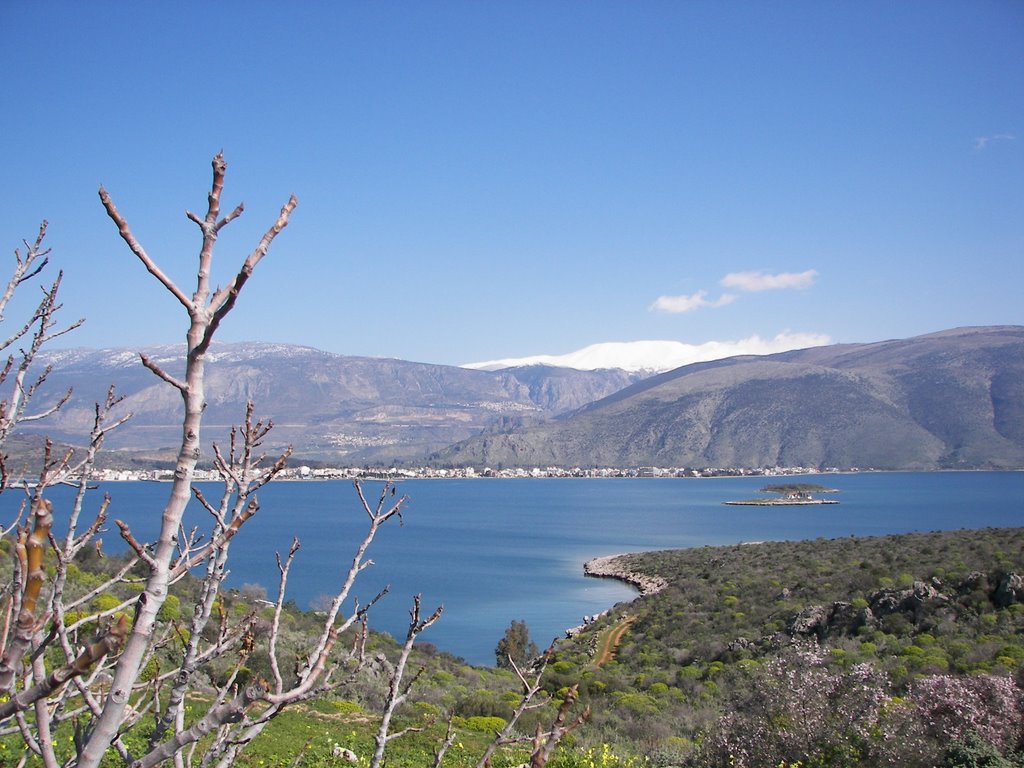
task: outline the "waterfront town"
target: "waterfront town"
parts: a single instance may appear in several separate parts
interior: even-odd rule
[[[313,467],[303,465],[284,469],[276,479],[300,481],[355,479],[399,481],[417,479],[476,479],[499,478],[511,479],[552,478],[694,478],[759,476],[768,477],[845,472],[868,471],[864,469],[815,468],[805,467],[738,468],[673,468],[651,467],[621,468],[567,468],[551,466],[527,468],[445,468],[423,467],[406,468],[392,467]],[[95,481],[170,481],[173,476],[173,469],[128,470],[124,469],[98,469],[92,474]],[[196,468],[195,481],[215,481],[220,479],[215,470]]]

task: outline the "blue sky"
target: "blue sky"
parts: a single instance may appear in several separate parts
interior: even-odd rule
[[[226,281],[293,191],[299,208],[221,331],[220,339],[301,343],[336,352],[446,363],[569,352],[598,342],[662,339],[694,344],[805,332],[848,343],[911,336],[959,325],[1024,324],[1024,4],[1017,2],[843,2],[29,3],[0,2],[3,183],[0,199],[0,237],[8,255],[49,218],[53,262],[65,270],[66,316],[88,318],[67,344],[100,347],[179,341],[185,335],[180,307],[133,260],[97,201],[103,183],[154,258],[190,291],[199,234],[182,212],[204,210],[212,155],[223,148],[229,165],[224,204],[246,203],[246,213],[221,235],[217,279]]]

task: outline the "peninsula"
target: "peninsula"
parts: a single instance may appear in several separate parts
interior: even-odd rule
[[[668,582],[662,577],[645,574],[630,570],[626,561],[628,553],[594,558],[584,563],[584,574],[589,577],[602,578],[612,578],[625,582],[638,589],[642,596],[652,595],[663,590],[668,586]]]

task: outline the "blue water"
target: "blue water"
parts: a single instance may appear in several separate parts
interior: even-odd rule
[[[386,525],[370,553],[375,565],[363,573],[356,592],[363,604],[387,583],[392,591],[371,613],[371,626],[403,638],[413,594],[421,593],[426,612],[443,603],[444,617],[421,638],[477,664],[494,664],[494,647],[512,619],[526,620],[535,641],[542,646],[587,615],[634,597],[635,591],[614,581],[583,578],[581,565],[591,557],[622,552],[767,540],[794,540],[965,528],[1024,526],[1024,473],[867,473],[803,478],[839,489],[840,505],[772,508],[723,506],[722,501],[756,497],[766,478],[658,479],[420,480],[401,483],[399,490],[410,497],[402,525]],[[260,492],[261,511],[242,528],[231,551],[229,585],[258,583],[275,593],[277,578],[274,550],[286,551],[294,535],[302,544],[289,584],[289,596],[304,607],[320,595],[331,593],[342,579],[367,522],[349,482],[278,482]],[[124,518],[140,540],[153,539],[168,485],[151,483],[110,483],[100,489],[111,493],[110,519]],[[209,516],[193,504],[187,525],[208,525]],[[107,550],[122,548],[113,524],[104,535]],[[12,508],[13,492],[0,497],[0,512]],[[380,485],[367,484],[367,496],[372,498]],[[60,504],[61,488],[50,494]],[[213,497],[216,485],[205,489]]]

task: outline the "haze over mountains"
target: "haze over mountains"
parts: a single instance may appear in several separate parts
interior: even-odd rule
[[[214,346],[208,368],[208,401],[202,441],[225,441],[231,425],[243,418],[246,399],[255,401],[257,415],[272,416],[276,426],[267,443],[268,451],[293,443],[297,460],[353,465],[401,462],[485,466],[620,466],[759,467],[772,466],[907,469],[1024,467],[1024,326],[957,329],[905,340],[814,347],[761,356],[749,355],[687,365],[653,376],[621,369],[580,370],[536,364],[490,371],[376,358],[339,356],[306,347],[257,343]],[[180,433],[178,393],[145,370],[129,350],[69,350],[48,353],[45,360],[55,366],[45,389],[51,399],[73,385],[73,399],[53,418],[32,426],[58,440],[78,443],[89,432],[96,402],[115,382],[134,418],[111,435],[107,445],[145,459],[168,459]],[[159,346],[145,351],[174,375],[181,368],[180,348]]]

